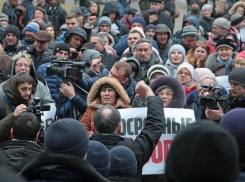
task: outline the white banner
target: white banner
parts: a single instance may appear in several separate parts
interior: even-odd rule
[[[180,130],[185,127],[189,124],[195,122],[195,118],[194,111],[190,109],[185,109],[165,108],[164,111],[166,120],[165,123],[165,127],[162,135],[149,161],[145,165],[142,174],[163,174],[165,169],[166,157],[171,143],[176,133]],[[121,116],[121,126],[122,124],[121,133],[122,136],[131,138],[135,139],[138,134],[140,134],[141,129],[143,128],[146,121],[147,112],[147,108],[134,108],[130,109],[119,109]]]
[[[41,124],[44,128],[45,134],[49,125],[50,126],[53,122],[54,117],[56,112],[56,108],[55,103],[52,103],[48,105],[50,105],[50,111],[43,111],[43,115],[41,116],[42,122]]]
[[[218,82],[219,86],[221,86],[227,90],[229,94],[230,86],[228,79],[228,76],[218,76],[220,77],[216,77],[216,78]]]

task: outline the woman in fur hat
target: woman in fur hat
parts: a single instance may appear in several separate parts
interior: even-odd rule
[[[161,97],[161,98],[163,102],[163,107],[172,108],[181,108],[184,106],[186,99],[185,92],[182,85],[181,84],[178,80],[172,77],[168,76],[158,76],[150,85],[150,86],[155,95]]]
[[[121,84],[114,79],[109,77],[103,77],[94,83],[89,92],[87,98],[87,105],[88,107],[81,120],[81,123],[86,127],[87,131],[91,131],[91,124],[93,121],[93,117],[95,112],[98,108],[108,104],[113,106],[118,109],[128,108],[132,107],[128,105],[130,102],[130,98],[129,98],[127,93],[124,89]]]
[[[210,50],[209,46],[206,41],[197,41],[195,46],[189,50],[186,56],[186,58],[191,65],[195,68],[205,68],[205,64],[208,56],[210,54]]]

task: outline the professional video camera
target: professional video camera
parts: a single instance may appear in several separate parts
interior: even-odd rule
[[[202,86],[201,84],[201,89],[198,91],[203,93],[201,94],[198,93],[199,97],[198,95],[199,104],[204,107],[207,107],[211,109],[217,109],[217,103],[218,101],[220,105],[223,105],[226,101],[226,99],[225,98],[221,98],[222,92],[222,87],[215,86],[210,84],[203,84]],[[208,92],[208,95],[206,95],[204,94]]]
[[[43,115],[43,111],[50,111],[50,105],[41,105],[40,102],[40,98],[38,97],[36,97],[32,100],[34,100],[33,102],[27,110],[28,112],[32,112],[33,113],[40,118],[41,118],[41,115]]]
[[[54,63],[47,66],[47,76],[57,75],[59,77],[65,82],[70,81],[76,79],[82,78],[82,73],[84,72],[86,64],[82,62],[76,62],[70,61],[67,59],[54,57],[53,61],[51,58],[51,62]],[[67,66],[64,66],[65,65]]]

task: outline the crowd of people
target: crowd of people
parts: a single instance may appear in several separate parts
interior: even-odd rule
[[[187,1],[188,6],[187,11],[182,17],[176,8],[174,0],[139,0],[140,10],[131,7],[131,0],[120,0],[105,3],[102,10],[98,0],[80,0],[80,7],[74,6],[69,13],[59,4],[58,0],[37,0],[36,7],[31,0],[23,0],[21,4],[16,0],[6,0],[0,15],[0,169],[0,181],[69,181],[104,182],[108,181],[129,182],[145,181],[160,182],[190,182],[194,181],[213,182],[237,182],[245,181],[245,126],[244,122],[245,104],[245,1],[227,0],[216,0],[211,4],[204,0],[195,0]],[[171,145],[162,174],[142,175],[143,167],[149,160],[166,126],[164,108],[190,109],[194,111],[196,121],[177,133]],[[140,134],[134,139],[121,136],[121,116],[118,109],[142,108],[147,107],[147,116]],[[51,122],[41,120],[42,107],[56,105],[56,112]],[[175,18],[183,19],[181,30],[175,31]],[[46,122],[45,129],[42,122]]]

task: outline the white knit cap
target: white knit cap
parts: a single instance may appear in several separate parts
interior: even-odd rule
[[[187,63],[183,63],[179,65],[177,69],[177,75],[179,71],[183,68],[184,68],[188,69],[191,74],[192,80],[196,79],[194,77],[194,68],[191,64]]]

